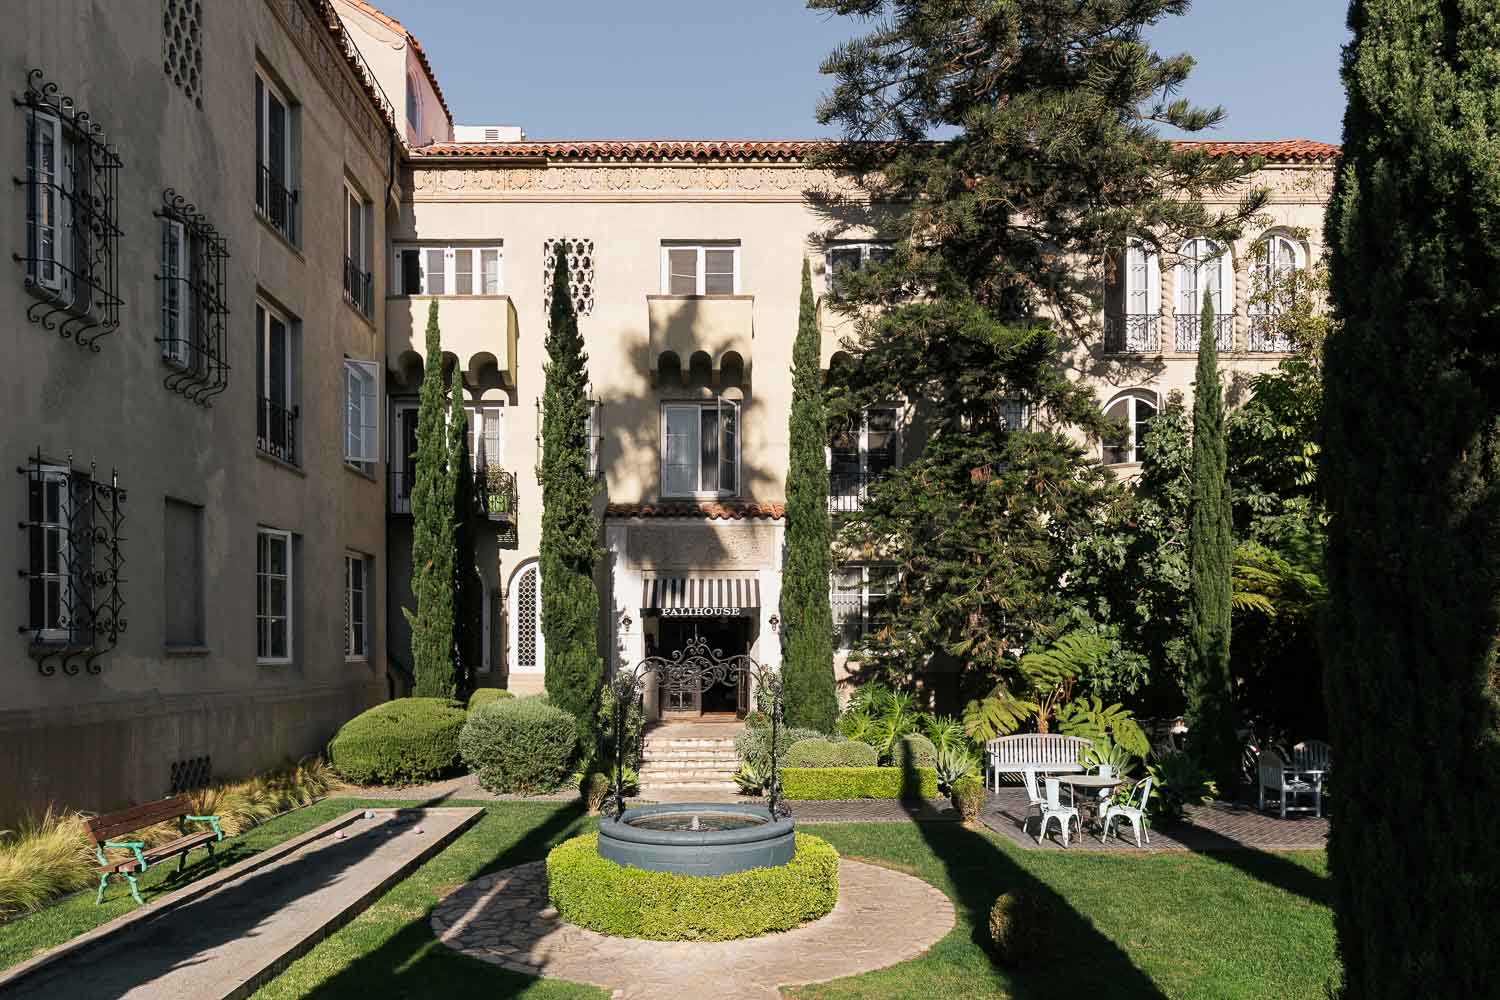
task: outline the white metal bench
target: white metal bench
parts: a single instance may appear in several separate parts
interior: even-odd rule
[[[1085,771],[1079,759],[1092,744],[1085,738],[1052,734],[1020,734],[991,739],[984,744],[986,766],[993,790],[999,792],[1000,774],[1019,775],[1026,770],[1055,773]]]

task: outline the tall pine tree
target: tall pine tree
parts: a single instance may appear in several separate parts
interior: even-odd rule
[[[941,650],[961,660],[960,695],[985,692],[1014,668],[1014,652],[1057,635],[1068,555],[1091,530],[1105,491],[1102,474],[1084,465],[1081,451],[1061,434],[1018,431],[1017,416],[1044,415],[1038,425],[1104,429],[1095,399],[1058,366],[1061,349],[1096,335],[1098,266],[1134,236],[1164,252],[1192,234],[1231,241],[1265,201],[1260,191],[1223,213],[1206,211],[1202,200],[1242,180],[1253,166],[1162,139],[1157,125],[1195,133],[1219,123],[1223,111],[1197,109],[1172,96],[1186,81],[1193,60],[1153,53],[1145,36],[1160,20],[1187,10],[1186,0],[982,0],[946,4],[924,0],[811,0],[812,7],[858,18],[872,29],[835,50],[821,67],[836,83],[817,111],[821,122],[840,126],[845,141],[825,157],[882,209],[874,216],[896,240],[890,257],[841,276],[832,303],[857,316],[879,309],[850,346],[855,363],[830,394],[830,420],[894,399],[914,399],[925,420],[922,454],[872,487],[869,500],[845,528],[857,544],[876,538],[901,575],[889,623],[865,652],[870,666],[900,678]],[[830,236],[872,217],[845,198],[828,201]]]
[[[481,604],[484,596],[477,574],[475,476],[468,446],[469,429],[468,414],[464,405],[462,374],[455,371],[453,378],[448,440],[448,461],[452,474],[454,533],[453,589],[454,611],[454,662],[458,671],[457,686],[462,693],[473,686],[474,670],[482,661],[481,645],[483,629]]]
[[[418,407],[415,478],[411,494],[413,521],[412,562],[412,587],[417,609],[403,609],[411,629],[414,693],[418,697],[452,697],[458,692],[453,657],[454,608],[453,599],[453,479],[449,468],[442,352],[437,301],[431,302],[426,330],[426,360]]]
[[[1192,451],[1188,537],[1188,648],[1187,679],[1189,740],[1191,747],[1227,795],[1238,783],[1239,752],[1230,680],[1231,568],[1234,550],[1231,502],[1228,480],[1223,395],[1218,375],[1214,304],[1211,292],[1205,289],[1194,391]]]
[[[789,422],[789,466],[786,483],[786,539],[780,603],[782,623],[782,669],[786,718],[789,724],[831,732],[838,708],[835,692],[832,659],[832,619],[830,603],[830,519],[828,511],[828,472],[826,463],[827,421],[821,372],[820,329],[808,262],[803,260],[799,325],[793,348],[793,392]]]
[[[588,469],[588,434],[587,361],[569,288],[569,271],[564,241],[557,240],[542,405],[542,458],[539,472],[543,501],[540,547],[542,629],[545,641],[545,685],[554,705],[574,714],[579,720],[581,738],[588,738],[594,723],[603,676],[603,664],[597,648],[599,605],[593,574],[599,555],[599,523],[594,508],[596,484]]]
[[[1322,487],[1330,516],[1327,555],[1329,605],[1325,613],[1326,693],[1338,778],[1331,809],[1329,857],[1345,996],[1367,1000],[1421,996],[1494,996],[1500,976],[1494,913],[1500,894],[1500,839],[1495,836],[1495,803],[1500,800],[1500,735],[1497,731],[1496,636],[1500,628],[1500,344],[1495,335],[1500,298],[1500,163],[1495,136],[1500,133],[1500,23],[1493,0],[1360,0],[1349,7],[1353,41],[1344,51],[1342,74],[1348,96],[1342,163],[1326,222],[1336,325],[1325,342]]]

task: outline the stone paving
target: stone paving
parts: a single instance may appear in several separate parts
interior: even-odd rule
[[[799,929],[731,942],[661,942],[607,936],[563,922],[547,898],[545,862],[532,862],[483,877],[460,888],[434,908],[431,927],[442,942],[462,953],[518,972],[593,984],[612,990],[615,1000],[776,1000],[780,986],[830,980],[903,962],[920,955],[955,927],[955,909],[945,894],[921,879],[847,858],[840,863],[840,896],[833,912]]]
[[[1266,851],[1315,850],[1326,848],[1328,819],[1305,814],[1283,820],[1272,814],[1259,812],[1254,805],[1217,801],[1205,806],[1187,806],[1184,823],[1168,829],[1151,829],[1148,851],[1208,851],[1246,848]],[[999,793],[989,793],[980,818],[984,825],[1016,845],[1027,849],[1062,850],[1055,823],[1050,826],[1047,838],[1040,845],[1034,836],[1039,822],[1033,809],[1024,833],[1020,821],[1027,812],[1024,789],[1003,787]],[[1070,850],[1138,851],[1129,824],[1116,822],[1115,835],[1104,845],[1094,830],[1070,839]]]

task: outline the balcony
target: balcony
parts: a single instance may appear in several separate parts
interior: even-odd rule
[[[515,473],[495,467],[481,467],[474,470],[474,491],[476,508],[482,517],[498,526],[502,543],[508,539],[514,543],[517,523],[517,490]],[[389,513],[393,516],[408,517],[412,515],[412,493],[415,477],[414,470],[392,467],[389,471]]]
[[[841,514],[860,512],[869,494],[869,487],[885,474],[879,471],[856,471],[846,472],[835,471],[829,473],[828,509],[830,514]]]
[[[1180,353],[1198,353],[1202,335],[1202,317],[1197,315],[1189,316],[1179,315],[1174,317],[1175,325],[1174,350]],[[1214,317],[1215,342],[1218,352],[1225,353],[1233,350],[1234,317],[1230,315]]]
[[[360,269],[356,262],[346,256],[344,263],[344,301],[353,306],[367,318],[373,318],[373,283],[371,274]]]
[[[1274,314],[1252,314],[1250,318],[1248,348],[1251,353],[1291,353],[1295,348],[1291,340],[1280,328],[1280,317]]]
[[[715,384],[719,383],[725,367],[739,370],[741,381],[748,381],[752,362],[753,316],[754,297],[747,295],[690,296],[648,295],[648,369],[655,378],[665,371],[677,371],[684,385],[689,383],[695,355],[706,357]]]
[[[297,466],[299,459],[297,448],[297,423],[300,410],[296,407],[287,408],[269,399],[262,398],[258,399],[257,425],[257,446],[258,450],[280,461]]]
[[[257,174],[256,203],[257,212],[290,243],[296,245],[298,236],[297,232],[298,192],[287,189],[280,180],[265,165],[259,165]]]
[[[426,363],[425,332],[431,302],[437,301],[443,353],[457,359],[463,371],[477,372],[491,364],[497,366],[505,385],[516,385],[516,352],[518,332],[515,307],[507,295],[483,296],[473,295],[451,296],[412,295],[388,297],[386,301],[387,338],[387,366],[402,384],[414,383],[417,379],[404,377],[410,372]]]
[[[1160,316],[1156,314],[1125,314],[1105,317],[1105,332],[1104,349],[1106,353],[1159,353],[1161,349]]]

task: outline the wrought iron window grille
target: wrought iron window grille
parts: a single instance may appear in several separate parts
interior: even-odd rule
[[[19,526],[26,536],[27,564],[19,571],[27,590],[27,620],[17,631],[30,634],[30,652],[43,676],[53,676],[60,667],[66,675],[101,672],[100,658],[114,648],[128,624],[124,614],[122,529],[127,492],[119,486],[117,471],[112,471],[108,482],[99,480],[95,464],[85,473],[73,469],[71,452],[63,463],[47,462],[40,449],[18,471],[27,481],[26,518]]]
[[[163,385],[200,405],[211,406],[211,399],[227,389],[229,368],[225,343],[228,314],[225,263],[230,256],[225,239],[195,206],[170,188],[163,192],[163,207],[153,214],[163,220],[163,272],[170,272],[167,261],[175,258],[175,273],[158,273],[162,314],[160,344],[163,359],[171,369]],[[176,237],[173,227],[180,227],[181,242],[175,250],[170,244]]]
[[[26,289],[40,300],[26,309],[28,320],[96,353],[101,349],[97,341],[119,329],[121,300],[119,293],[118,244],[123,233],[118,224],[117,184],[122,162],[116,150],[106,142],[102,127],[36,68],[28,72],[26,89],[13,102],[24,110],[26,123],[24,176],[13,178],[26,197],[26,241],[24,254],[12,255],[24,268]]]

